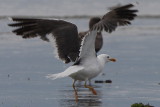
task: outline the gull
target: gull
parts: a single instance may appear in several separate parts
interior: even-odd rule
[[[73,24],[69,22],[62,20],[56,20],[58,19],[53,20],[43,19],[27,18],[13,17],[9,17],[10,20],[15,21],[15,23],[9,24],[8,25],[12,27],[18,27],[18,28],[12,31],[14,33],[19,36],[20,36],[25,39],[37,37],[41,37],[39,38],[47,42],[51,41],[47,38],[47,35],[51,33],[53,36],[53,40],[57,43],[55,44],[58,52],[58,59],[60,59],[65,63],[67,64],[71,62],[75,62],[78,57],[81,44],[82,40],[84,37],[89,31],[89,30],[83,32],[79,32],[77,36],[77,27]],[[103,39],[102,34],[101,32],[97,32],[97,34],[95,44],[95,49],[96,53],[100,51],[103,45]],[[97,23],[101,20],[100,17],[92,17],[89,22],[89,29],[90,29]]]
[[[31,38],[39,36],[42,39],[48,41],[48,39],[46,35],[51,33],[55,39],[56,45],[58,52],[59,58],[63,61],[67,62],[67,63],[73,60],[74,64],[69,67],[64,71],[60,73],[54,74],[49,74],[45,77],[52,79],[53,80],[60,78],[66,77],[70,77],[74,80],[72,85],[75,93],[75,101],[78,102],[78,94],[75,85],[75,83],[77,80],[86,82],[84,84],[84,88],[89,88],[91,92],[95,95],[97,94],[96,90],[91,86],[87,85],[87,81],[89,81],[100,74],[104,68],[105,64],[110,61],[115,62],[116,60],[115,58],[111,58],[108,54],[103,54],[97,55],[95,47],[96,37],[97,39],[97,34],[101,33],[103,30],[109,33],[110,33],[115,30],[118,26],[122,26],[131,24],[130,20],[131,21],[137,16],[136,13],[139,10],[131,9],[135,5],[131,4],[126,4],[128,5],[121,6],[113,9],[109,12],[105,14],[102,18],[92,25],[90,29],[83,34],[81,35],[82,39],[80,39],[80,37],[78,33],[77,27],[75,24],[62,20],[37,19],[21,18],[12,18],[13,21],[16,21],[16,23],[10,24],[8,25],[13,27],[17,27],[19,28],[12,31],[15,33],[23,37],[24,38]]]

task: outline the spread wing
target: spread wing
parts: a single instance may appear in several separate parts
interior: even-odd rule
[[[79,37],[78,38],[78,33],[76,25],[73,24],[62,20],[55,20],[39,19],[19,18],[12,18],[12,20],[16,22],[12,24],[9,24],[9,26],[16,27],[18,28],[12,31],[15,33],[23,37],[24,38],[31,38],[39,36],[42,40],[49,41],[46,35],[51,33],[55,39],[56,41],[57,50],[59,58],[63,60],[65,63],[69,63],[71,61],[75,61],[78,56],[79,52],[80,44],[81,41]],[[95,38],[98,32],[100,32],[103,30],[110,33],[115,30],[118,26],[122,26],[131,24],[130,20],[131,22],[137,15],[135,13],[139,11],[137,10],[130,9],[134,6],[131,4],[115,8],[103,16],[102,19],[95,24],[93,26],[84,38],[82,43],[80,55],[79,55],[81,58],[89,55],[90,54],[95,55],[95,52],[93,53],[92,54],[93,50],[92,48],[94,47],[94,52],[95,50],[95,45],[91,45],[95,43],[95,39]],[[87,53],[86,49],[87,50],[90,50],[91,53]]]
[[[87,60],[91,58],[92,59],[96,58],[95,45],[95,41],[97,33],[98,32],[94,30],[92,31],[88,32],[83,39],[81,44],[79,58],[78,62],[81,61],[81,62]],[[73,65],[76,65],[77,61],[76,63]]]
[[[101,49],[103,45],[103,37],[101,32],[97,32],[95,43],[95,50],[97,54]],[[85,31],[87,32],[80,32],[79,34],[79,38],[83,39],[84,37],[89,31]]]
[[[65,63],[69,63],[71,61],[75,61],[79,53],[80,43],[79,43],[80,41],[78,35],[78,33],[76,25],[72,24],[72,23],[61,20],[53,20],[41,19],[17,18],[12,18],[12,20],[16,23],[9,24],[9,26],[16,27],[18,27],[12,32],[15,33],[15,34],[20,36],[23,38],[30,38],[39,37],[43,40],[45,41],[49,41],[49,40],[46,36],[51,33],[55,39],[57,50],[59,58],[65,62]]]
[[[100,21],[92,27],[92,31],[93,29],[97,29],[100,33],[102,30],[106,30],[105,31],[110,33],[116,29],[118,25],[119,26],[122,26],[131,24],[130,20],[131,21],[135,19],[134,18],[138,15],[136,15],[136,12],[138,12],[138,10],[130,9],[135,6],[131,4],[127,4],[129,5],[126,5],[112,9],[111,11],[107,13],[102,17],[101,21]]]
[[[134,13],[138,12],[138,10],[131,10],[130,8],[134,7],[133,6],[132,4],[130,4],[116,8],[105,14],[101,20],[97,23],[93,25],[93,26],[90,30],[85,36],[82,41],[81,47],[80,49],[79,60],[76,61],[74,65],[81,63],[81,61],[83,61],[87,59],[88,61],[88,58],[94,59],[96,56],[95,48],[95,44],[97,33],[102,31],[103,29],[107,32],[110,33],[115,30],[118,26],[122,26],[126,25],[131,24],[131,22],[134,18],[134,17],[138,16]]]

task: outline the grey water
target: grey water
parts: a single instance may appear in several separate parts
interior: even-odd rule
[[[52,73],[57,73],[63,71],[72,64],[66,65],[54,57],[54,49],[53,44],[42,41],[38,38],[28,39],[22,39],[21,37],[17,36],[11,32],[12,28],[8,27],[7,24],[12,22],[5,18],[7,16],[41,16],[54,16],[93,15],[103,15],[106,8],[117,3],[137,2],[133,0],[114,0],[109,2],[102,0],[101,2],[88,0],[84,3],[80,0],[75,1],[71,0],[65,1],[48,0],[39,2],[38,0],[14,0],[16,1],[9,0],[1,1],[0,8],[1,16],[6,16],[0,20],[0,107],[118,107],[130,107],[130,104],[142,102],[146,105],[148,103],[156,107],[159,107],[160,103],[160,53],[160,18],[152,17],[153,18],[143,17],[137,18],[132,22],[132,26],[120,27],[114,32],[110,34],[104,32],[104,45],[102,50],[97,54],[106,53],[118,60],[114,63],[108,63],[103,71],[104,75],[100,75],[92,80],[92,85],[98,93],[98,95],[94,95],[87,89],[83,88],[83,83],[77,84],[79,97],[79,101],[76,105],[74,98],[74,92],[72,88],[72,79],[68,78],[57,79],[53,81],[45,78],[46,75]],[[155,16],[159,15],[157,6],[160,0],[154,0],[154,2],[147,0],[141,0],[138,4],[142,6],[137,6],[140,10],[139,15],[146,15]],[[67,18],[66,20],[76,24],[81,32],[88,29],[88,24],[89,18],[84,17],[80,18]],[[112,80],[112,83],[108,84],[106,83],[98,84],[94,82],[96,80]],[[95,13],[91,13],[93,9]],[[77,5],[79,9],[76,9]]]
[[[74,16],[78,15],[79,16],[98,15],[102,15],[107,12],[109,7],[115,6],[119,4],[122,4],[120,5],[131,3],[135,5],[140,11],[139,10],[139,15],[155,16],[159,16],[160,14],[159,12],[160,8],[159,6],[160,2],[159,0],[97,0],[85,0],[85,2],[82,0],[0,0],[0,16]]]

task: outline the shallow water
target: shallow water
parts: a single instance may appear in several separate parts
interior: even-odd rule
[[[83,88],[83,83],[78,85],[79,101],[77,105],[74,100],[74,92],[72,88],[72,80],[69,78],[58,79],[53,81],[45,78],[47,74],[60,72],[65,70],[69,65],[65,65],[60,61],[54,58],[53,52],[53,48],[50,43],[44,42],[37,38],[33,39],[25,40],[11,33],[11,29],[6,24],[10,22],[6,19],[1,19],[0,22],[1,29],[0,30],[0,107],[68,107],[130,107],[130,105],[136,102],[142,102],[146,104],[149,103],[157,107],[160,105],[160,84],[159,86],[160,80],[160,59],[160,48],[158,44],[160,43],[160,19],[156,18],[152,18],[146,19],[142,18],[138,18],[133,22],[132,26],[125,27],[121,27],[111,34],[104,33],[104,46],[100,53],[106,53],[113,57],[117,58],[118,61],[115,63],[108,63],[104,71],[105,75],[101,75],[96,78],[92,80],[92,84],[98,92],[98,95],[94,95],[87,89]],[[83,18],[79,19],[65,19],[71,21],[77,25],[81,31],[82,31],[88,28],[87,24],[88,20],[87,18]],[[109,79],[113,80],[111,84],[95,84],[93,80],[107,80]]]

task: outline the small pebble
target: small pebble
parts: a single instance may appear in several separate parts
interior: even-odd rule
[[[95,80],[95,83],[112,83],[112,81],[110,80],[102,81],[104,80]]]
[[[110,80],[106,80],[105,83],[112,83],[112,81]]]
[[[102,73],[102,76],[105,76],[105,73]]]
[[[95,83],[104,83],[104,81],[100,80],[95,80]]]

